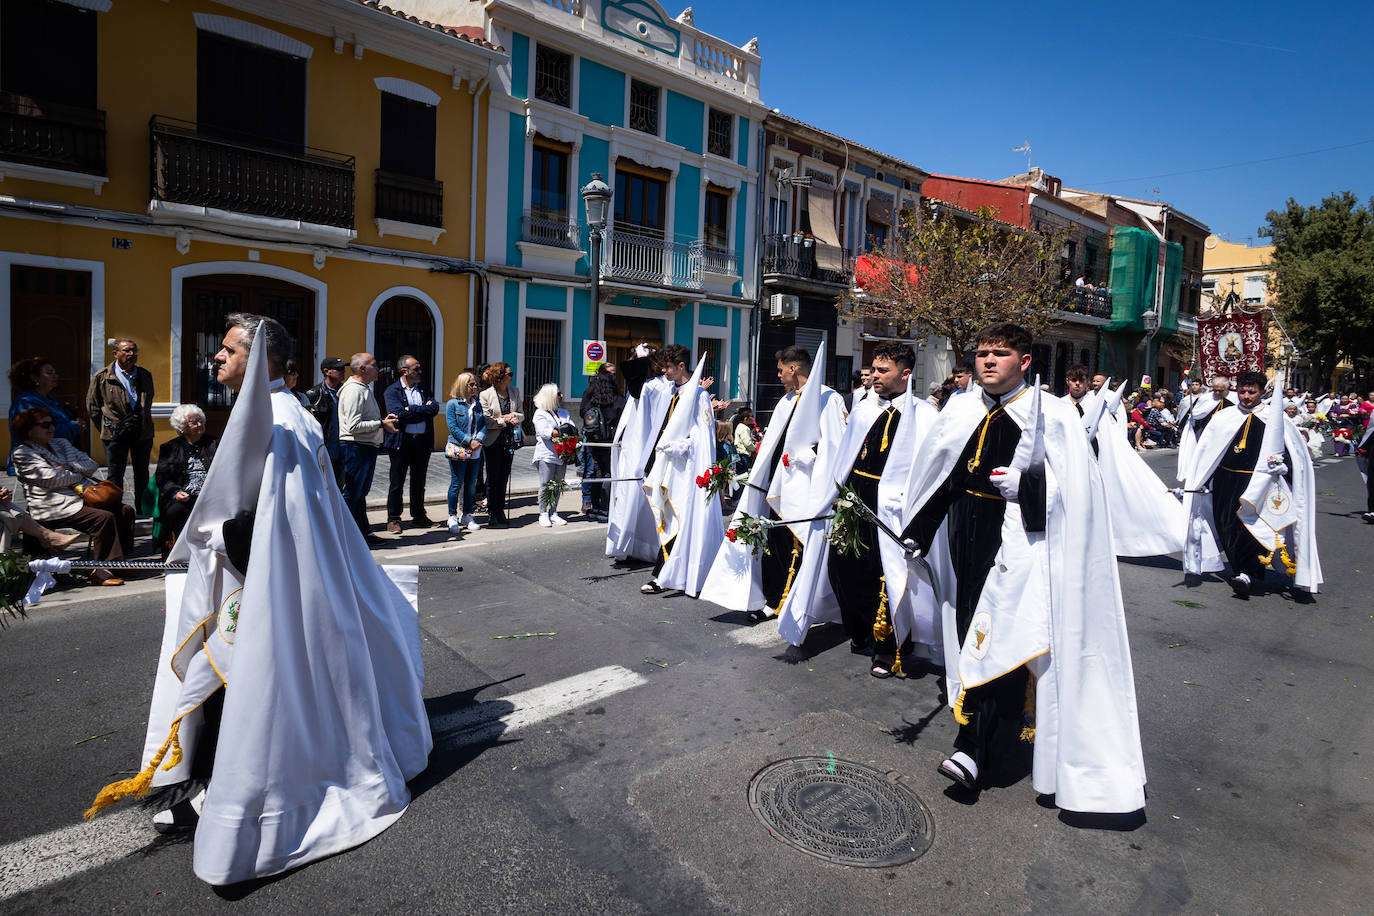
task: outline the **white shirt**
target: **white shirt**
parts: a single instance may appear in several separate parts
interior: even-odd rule
[[[423,399],[418,385],[414,386],[407,386],[403,379],[402,387],[409,405],[413,407],[423,406]],[[425,423],[421,421],[416,423],[410,423],[405,426],[403,431],[408,434],[421,434],[425,432]]]
[[[138,407],[138,398],[136,389],[134,385],[133,374],[131,373],[126,374],[116,361],[112,366],[116,378],[125,389],[129,397],[131,411],[137,411]]]

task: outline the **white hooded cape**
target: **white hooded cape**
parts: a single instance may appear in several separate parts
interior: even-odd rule
[[[1207,489],[1228,448],[1250,412],[1237,407],[1221,411],[1206,426],[1193,455],[1193,465],[1186,471],[1184,508],[1187,515],[1183,563],[1185,572],[1192,575],[1221,571],[1226,564],[1214,525],[1212,493],[1200,490]],[[1292,420],[1280,412],[1283,446],[1287,449],[1292,478],[1292,512],[1296,520],[1284,531],[1284,539],[1291,557],[1295,562],[1294,585],[1315,594],[1323,580],[1316,540],[1316,497],[1314,468],[1304,440]],[[1268,442],[1277,443],[1277,429]],[[1268,438],[1270,422],[1266,416],[1266,434]],[[1258,502],[1260,494],[1249,494]]]
[[[965,688],[985,683],[1025,663],[1036,678],[1033,785],[1038,792],[1054,794],[1060,809],[1099,813],[1125,813],[1143,808],[1145,779],[1131,661],[1105,491],[1078,413],[1069,405],[1054,398],[1038,399],[1031,394],[1010,400],[1005,409],[1023,430],[1036,428],[1032,402],[1039,401],[1047,495],[1046,531],[1026,532],[1018,504],[1008,503],[1002,530],[1002,547],[982,592],[964,644],[959,645],[955,616],[956,584],[947,554],[936,550],[947,538],[946,525],[940,528],[929,556],[942,606],[948,697],[957,712]],[[966,397],[948,402],[912,466],[905,520],[908,524],[943,484],[988,411],[982,397]]]
[[[925,572],[911,574],[900,546],[887,535],[879,531],[876,545],[868,545],[880,551],[887,591],[889,612],[899,645],[912,635],[920,655],[939,664],[943,657],[935,595]],[[779,634],[791,644],[801,646],[811,625],[842,619],[828,575],[830,519],[807,523],[802,564],[780,612]],[[913,397],[910,384],[905,392],[890,403],[902,414],[878,488],[877,518],[898,533],[905,504],[905,486],[914,458],[939,414],[926,400]],[[847,478],[868,433],[883,408],[876,397],[869,397],[855,406],[843,434],[822,472],[811,477],[810,501],[804,516],[824,516],[830,512],[840,486]]]
[[[764,600],[761,584],[760,558],[745,542],[723,539],[698,597],[732,610],[746,611],[763,608]],[[765,501],[770,482],[770,473],[773,457],[782,446],[785,432],[799,399],[798,393],[792,391],[779,399],[755,456],[736,509],[727,528],[733,528],[746,515],[757,518],[766,518],[768,506]]]
[[[1223,402],[1218,400],[1211,391],[1205,391],[1195,397],[1191,395],[1186,397],[1193,399],[1187,408],[1180,405],[1179,419],[1180,437],[1178,459],[1178,479],[1180,483],[1185,482],[1186,473],[1194,461],[1194,453],[1199,437],[1195,422],[1205,420],[1212,415]],[[1232,398],[1227,398],[1223,401],[1233,407],[1237,404]]]
[[[319,425],[278,381],[270,392],[263,346],[251,350],[247,375],[204,489],[169,560],[189,563],[188,573],[168,576],[166,620],[142,763],[146,769],[164,746],[169,750],[151,784],[166,785],[187,779],[203,717],[199,705],[223,683],[223,709],[214,765],[195,835],[193,863],[196,876],[216,886],[271,875],[364,843],[399,818],[411,799],[406,783],[425,768],[432,741],[421,692],[423,676],[415,601],[417,568],[380,569],[373,560],[339,495]],[[255,509],[249,565],[241,580],[223,553],[222,523],[244,509]],[[168,737],[178,723],[176,743]]]
[[[1182,550],[1185,513],[1182,505],[1129,442],[1121,422],[1108,413],[1101,420],[1095,440],[1098,444],[1098,462],[1113,520],[1112,529],[1114,549],[1117,556],[1136,557],[1168,555]]]
[[[655,560],[659,545],[654,519],[642,487],[644,470],[666,413],[674,385],[660,375],[646,381],[638,398],[629,399],[620,419],[613,442],[611,466],[613,479],[608,520],[606,555],[621,560],[632,557],[642,560]]]
[[[706,493],[695,481],[715,463],[716,449],[715,422],[710,395],[699,383],[705,362],[703,356],[690,380],[678,390],[679,400],[658,443],[655,463],[645,477],[643,490],[655,519],[659,549],[666,549],[669,542],[676,539],[655,581],[662,587],[681,590],[691,596],[698,595],[725,536],[719,494],[707,498]]]

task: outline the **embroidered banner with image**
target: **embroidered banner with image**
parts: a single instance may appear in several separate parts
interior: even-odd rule
[[[1202,381],[1207,384],[1217,377],[1232,379],[1244,371],[1263,371],[1264,359],[1264,347],[1262,313],[1237,311],[1230,315],[1200,316],[1197,320],[1197,347]]]

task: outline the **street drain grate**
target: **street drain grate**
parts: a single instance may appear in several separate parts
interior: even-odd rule
[[[796,757],[769,764],[754,775],[749,788],[749,805],[774,837],[806,853],[836,864],[861,867],[885,867],[910,863],[927,851],[933,839],[933,824],[928,807],[893,776],[864,765],[831,757]]]

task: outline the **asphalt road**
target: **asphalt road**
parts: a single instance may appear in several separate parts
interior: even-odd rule
[[[613,568],[601,555],[602,528],[584,523],[550,530],[527,524],[451,542],[443,532],[410,535],[378,555],[383,562],[462,563],[465,573],[422,575],[420,608],[428,700],[439,746],[404,818],[370,844],[258,885],[218,893],[193,877],[189,841],[157,839],[145,814],[130,806],[82,823],[80,813],[100,786],[137,766],[160,631],[160,581],[147,579],[116,590],[81,589],[56,596],[0,634],[0,812],[0,912],[496,913],[835,913],[839,912],[1042,913],[1368,913],[1374,894],[1374,728],[1367,710],[1374,648],[1374,609],[1368,600],[1374,529],[1358,521],[1364,492],[1349,460],[1318,469],[1325,590],[1309,605],[1277,591],[1242,602],[1219,579],[1186,588],[1176,560],[1121,563],[1149,785],[1144,820],[1097,823],[1062,815],[1014,771],[970,804],[934,772],[955,732],[936,677],[876,681],[834,630],[817,629],[801,653],[730,612],[680,596],[641,597],[645,570]],[[807,856],[771,838],[746,803],[750,778],[764,765],[789,756],[825,755],[875,766],[919,795],[931,812],[935,840],[924,856],[900,868],[845,868]],[[1172,455],[1149,457],[1172,471]]]

